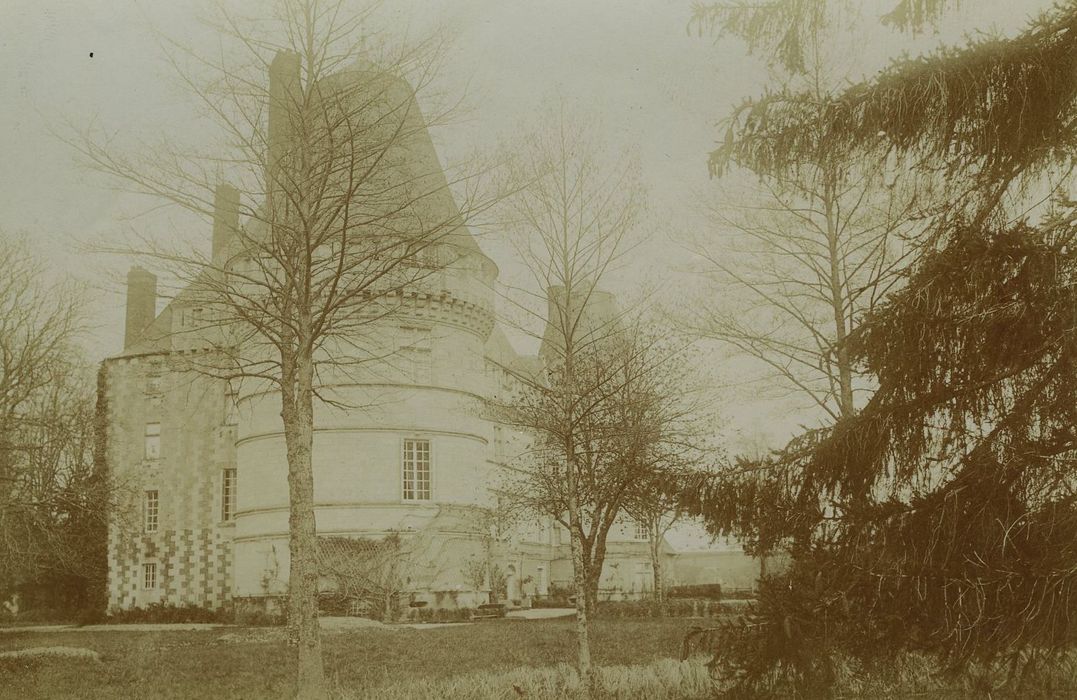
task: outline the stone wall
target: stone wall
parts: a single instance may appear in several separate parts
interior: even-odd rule
[[[110,608],[127,608],[159,603],[217,608],[229,603],[232,587],[232,522],[222,521],[224,469],[235,468],[234,427],[225,425],[224,382],[179,369],[181,358],[162,355],[114,358],[106,361],[104,387],[108,394],[108,470],[118,494],[119,506],[112,514],[108,539]],[[155,531],[146,531],[146,492],[157,491],[157,521]],[[147,455],[147,425],[159,424],[159,456]],[[156,564],[154,587],[146,587],[145,564]]]

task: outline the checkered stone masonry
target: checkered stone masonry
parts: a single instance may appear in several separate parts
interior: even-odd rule
[[[109,608],[144,607],[153,603],[221,608],[231,599],[233,523],[220,521],[223,470],[235,467],[235,428],[223,425],[224,382],[181,369],[182,358],[160,354],[106,360],[106,385],[108,412],[107,456],[109,469],[119,492],[109,528]],[[158,524],[156,532],[145,532],[144,509],[145,491],[158,491]],[[160,458],[146,459],[146,424],[160,423]],[[144,564],[157,564],[156,588],[145,589]]]

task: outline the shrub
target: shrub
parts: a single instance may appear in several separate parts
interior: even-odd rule
[[[231,612],[226,609],[210,609],[190,604],[179,606],[175,605],[154,603],[145,608],[138,607],[129,609],[118,610],[108,615],[105,621],[109,624],[130,624],[135,623],[158,624],[189,623],[226,623],[231,621]]]
[[[713,584],[700,584],[673,586],[667,591],[667,598],[701,598],[715,600],[720,600],[722,597],[722,585],[715,583]]]
[[[733,612],[732,608],[709,599],[668,599],[665,605],[665,615],[669,617],[687,618],[692,617],[715,617]],[[599,602],[598,616],[609,618],[645,618],[658,616],[657,603],[652,598],[643,600]]]
[[[536,596],[532,598],[532,608],[569,608],[574,607],[574,603],[571,601],[569,596],[558,596],[549,595],[545,596]]]
[[[731,588],[722,590],[722,600],[754,600],[757,596],[756,590],[752,588]]]
[[[474,615],[482,613],[474,608],[459,608],[449,609],[429,608],[423,607],[421,608],[409,608],[407,612],[407,619],[412,622],[457,622],[470,621]]]
[[[251,607],[245,607],[236,611],[235,616],[235,622],[237,625],[250,626],[279,626],[284,624],[284,616],[279,613],[272,613],[265,610]]]
[[[43,607],[22,610],[11,618],[15,622],[19,624],[46,624],[69,623],[73,618],[74,612],[69,610]]]
[[[107,622],[107,616],[104,611],[98,608],[85,608],[77,612],[75,616],[75,625],[82,626],[100,624]]]
[[[345,597],[331,594],[322,593],[318,595],[318,611],[320,616],[350,616],[353,608],[353,604],[351,600]]]
[[[284,598],[279,596],[270,596],[266,597],[240,597],[231,599],[232,617],[235,624],[250,626],[274,626],[283,625],[286,620],[286,606]]]

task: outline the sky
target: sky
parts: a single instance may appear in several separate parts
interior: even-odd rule
[[[467,89],[468,120],[438,130],[433,136],[443,162],[455,162],[513,141],[553,97],[565,97],[598,123],[608,148],[638,152],[650,206],[644,245],[635,266],[620,284],[659,288],[665,297],[696,304],[695,279],[683,272],[691,257],[679,242],[702,226],[697,203],[714,188],[705,163],[718,135],[717,124],[741,99],[762,93],[768,71],[736,41],[696,36],[686,30],[693,0],[388,0],[376,16],[389,30],[422,33],[438,26],[452,30],[457,38],[438,87],[449,92]],[[179,230],[203,233],[209,246],[209,224],[116,191],[97,174],[78,168],[70,148],[55,135],[92,124],[121,143],[152,142],[165,135],[197,140],[205,127],[187,95],[177,88],[161,52],[159,32],[198,50],[213,50],[216,33],[198,21],[208,7],[198,0],[3,0],[0,11],[0,229],[30,237],[50,261],[50,274],[86,282],[95,321],[86,343],[94,360],[121,350],[123,299],[118,282],[130,262],[91,251],[93,244],[128,229],[165,237]],[[991,1],[965,4],[944,23],[938,34],[913,40],[868,22],[866,33],[848,37],[857,72],[870,75],[905,50],[914,54],[938,44],[960,42],[968,29],[1014,34],[1028,16],[1050,5],[1049,0]],[[734,433],[745,436],[758,431],[778,439],[806,419],[794,411],[750,401],[749,389],[730,384],[723,399]],[[507,276],[515,275],[510,249],[495,239],[482,243]],[[229,4],[256,13],[263,2],[234,0]],[[879,15],[879,4],[865,0],[864,16]]]

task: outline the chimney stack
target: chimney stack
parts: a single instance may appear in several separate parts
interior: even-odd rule
[[[138,266],[134,266],[128,271],[124,347],[125,351],[139,340],[146,329],[152,324],[156,317],[157,279],[155,275]]]
[[[237,189],[226,183],[221,183],[216,187],[214,202],[212,242],[212,260],[214,265],[219,267],[224,265],[227,260],[229,249],[239,228],[239,193]]]
[[[293,116],[300,105],[302,88],[300,78],[301,68],[300,57],[296,53],[288,51],[280,51],[275,56],[269,68],[269,102],[267,180],[268,191],[272,193],[276,188],[276,173],[277,167],[286,152]]]

